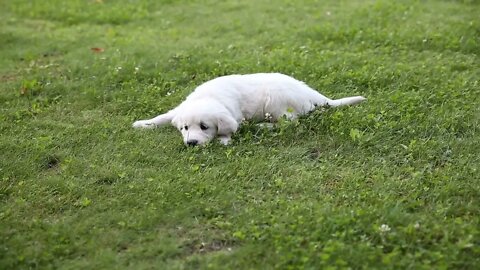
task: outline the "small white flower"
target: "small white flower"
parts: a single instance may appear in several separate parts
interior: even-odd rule
[[[390,231],[391,231],[391,229],[388,225],[384,224],[383,224],[379,227],[379,231],[382,233],[386,233]]]
[[[135,67],[134,69],[136,74],[137,72],[138,74],[138,72],[140,68],[139,67]]]
[[[330,10],[329,12],[328,10],[326,13],[327,16],[330,16],[331,14]]]
[[[117,67],[115,69],[117,72],[123,69],[122,68],[121,66]]]
[[[271,119],[272,117],[270,113],[265,113],[265,118],[267,119]]]
[[[167,92],[166,95],[166,96],[170,96],[172,93],[171,92]]]
[[[420,227],[420,225],[417,221],[414,225],[415,230],[416,229],[419,229]]]

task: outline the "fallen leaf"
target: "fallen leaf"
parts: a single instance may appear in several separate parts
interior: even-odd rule
[[[92,47],[91,50],[96,53],[100,53],[104,51],[104,49],[99,47]]]

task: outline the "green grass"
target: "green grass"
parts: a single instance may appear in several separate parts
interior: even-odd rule
[[[480,147],[479,138],[480,102],[480,5],[479,1],[258,1],[80,1],[0,0],[0,241],[0,269],[304,269],[340,268],[389,269],[473,269],[480,265]],[[272,132],[251,124],[244,125],[227,148],[216,143],[200,148],[185,148],[179,133],[171,127],[148,131],[131,129],[132,121],[154,116],[176,105],[198,84],[223,74],[281,72],[299,78],[331,98],[364,94],[369,101],[356,107],[332,109],[291,122],[281,122]],[[90,48],[103,48],[104,52],[94,52]]]

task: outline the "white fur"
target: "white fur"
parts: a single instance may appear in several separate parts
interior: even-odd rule
[[[184,143],[188,145],[203,144],[218,136],[221,143],[227,144],[231,141],[231,136],[238,128],[243,119],[265,120],[274,121],[283,116],[292,119],[309,112],[319,106],[332,107],[357,104],[366,98],[358,96],[332,100],[322,95],[308,86],[304,83],[286,75],[275,73],[259,73],[246,75],[232,75],[220,77],[207,82],[197,87],[180,105],[164,114],[148,120],[140,120],[133,123],[133,128],[151,128],[170,123],[182,132]]]

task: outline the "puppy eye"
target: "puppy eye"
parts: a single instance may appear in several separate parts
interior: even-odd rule
[[[188,126],[184,126],[183,129],[188,130]]]
[[[207,130],[209,127],[203,123],[200,123],[200,126],[201,130]]]

